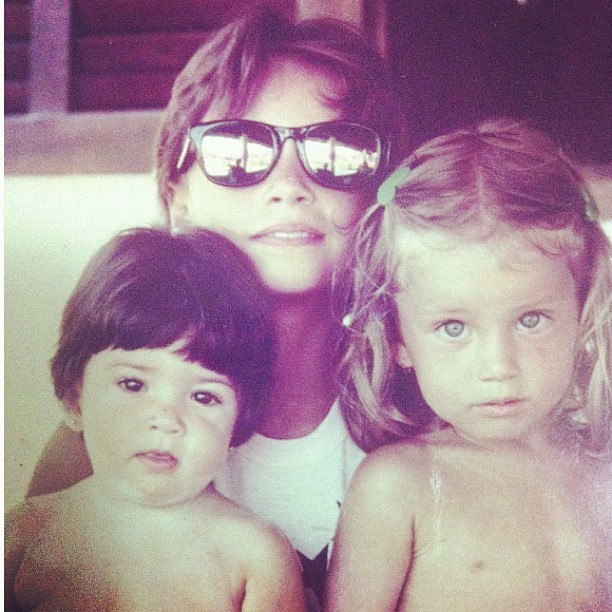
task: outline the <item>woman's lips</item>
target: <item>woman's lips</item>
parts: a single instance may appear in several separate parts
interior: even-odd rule
[[[251,239],[259,243],[282,246],[293,245],[307,245],[322,242],[325,235],[311,226],[302,224],[279,224],[267,228],[251,236]]]

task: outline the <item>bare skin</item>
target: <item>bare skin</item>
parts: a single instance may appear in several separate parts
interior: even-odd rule
[[[288,541],[280,532],[229,502],[210,487],[191,503],[159,508],[111,502],[98,496],[88,479],[64,492],[28,500],[9,513],[6,525],[5,556],[5,610],[106,610],[135,612],[140,610],[303,611],[304,607],[299,562]]]
[[[276,299],[275,319],[279,352],[274,369],[272,390],[259,430],[262,435],[277,439],[302,437],[314,431],[328,413],[338,391],[332,374],[335,367],[333,333],[334,326],[329,316],[331,309],[329,291],[322,290],[314,294],[295,296],[278,295]]]
[[[450,427],[414,441],[385,447],[370,455],[358,470],[343,506],[330,569],[327,611],[353,610],[470,611],[478,610],[599,611],[610,610],[610,531],[609,468],[582,463],[546,444],[536,447],[511,442],[483,445],[461,439]]]

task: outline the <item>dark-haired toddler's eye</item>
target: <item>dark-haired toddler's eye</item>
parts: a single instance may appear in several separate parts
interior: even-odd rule
[[[125,390],[129,392],[139,392],[144,387],[144,383],[137,379],[124,379],[119,382],[119,386],[121,386]]]

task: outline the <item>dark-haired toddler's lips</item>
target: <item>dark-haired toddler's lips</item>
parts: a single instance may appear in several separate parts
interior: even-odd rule
[[[178,463],[178,459],[173,455],[171,453],[159,451],[144,451],[146,452],[137,453],[136,458],[143,463],[155,469],[165,470],[174,468]]]

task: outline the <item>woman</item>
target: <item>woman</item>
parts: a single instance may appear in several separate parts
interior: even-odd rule
[[[318,19],[292,25],[274,13],[267,11],[238,21],[219,31],[197,52],[177,78],[161,127],[157,160],[157,176],[160,195],[170,224],[197,224],[225,235],[250,255],[273,297],[279,355],[273,372],[274,384],[259,431],[249,442],[231,451],[224,473],[215,483],[224,495],[282,527],[301,556],[306,584],[318,594],[323,590],[329,543],[333,536],[344,491],[353,472],[365,453],[351,440],[337,405],[335,340],[336,324],[331,313],[331,274],[346,246],[349,229],[357,222],[386,169],[391,134],[402,144],[406,130],[387,69],[375,50],[358,32],[338,22]],[[38,494],[64,487],[89,474],[82,442],[62,426],[50,442],[34,475],[29,494]],[[396,150],[393,158],[400,158],[404,151]]]

